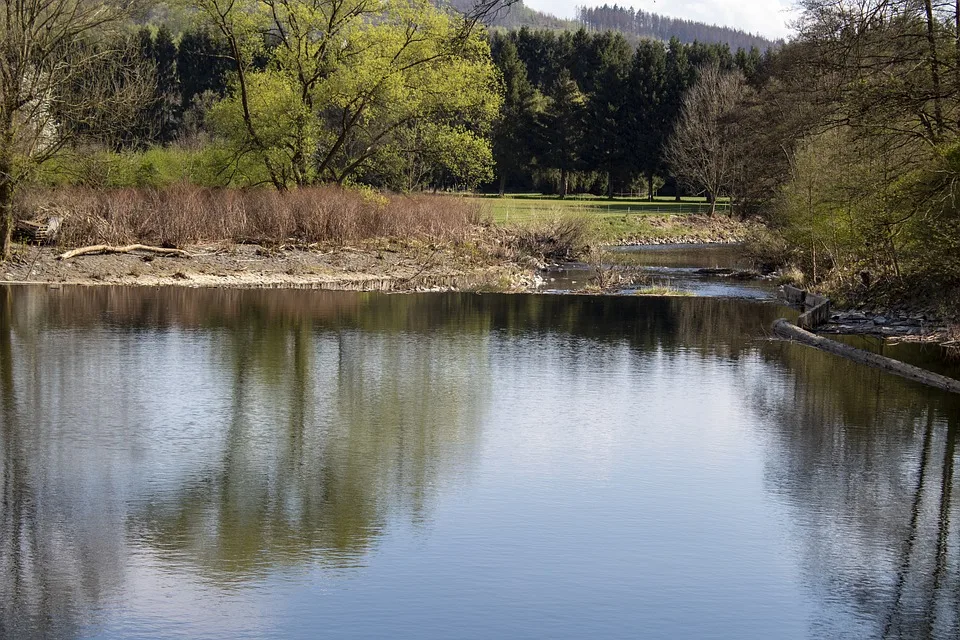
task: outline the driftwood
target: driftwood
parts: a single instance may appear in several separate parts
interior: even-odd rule
[[[776,335],[844,357],[858,363],[877,368],[908,379],[947,391],[960,394],[960,381],[928,371],[924,369],[815,335],[796,326],[783,319],[778,319],[773,326],[773,330]]]
[[[135,244],[134,245],[122,246],[97,245],[84,247],[68,251],[58,256],[57,260],[65,260],[85,255],[106,254],[120,254],[140,252],[155,254],[170,257],[191,257],[191,254],[183,250]]]
[[[17,220],[15,227],[17,232],[20,236],[28,238],[32,242],[40,243],[42,244],[55,242],[61,226],[61,218],[55,216],[47,219],[46,222],[26,220]]]

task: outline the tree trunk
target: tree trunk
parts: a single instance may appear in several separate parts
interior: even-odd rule
[[[500,179],[499,190],[499,197],[504,197],[506,188],[507,178],[505,173],[501,173]]]
[[[614,199],[614,177],[612,171],[608,171],[607,197],[610,201]]]
[[[0,262],[8,260],[12,254],[12,234],[14,225],[13,214],[13,183],[8,177],[12,169],[8,163],[0,163]]]
[[[708,200],[710,204],[710,211],[709,213],[710,217],[714,217],[716,212],[717,203],[717,199],[712,193],[708,193]]]
[[[960,0],[956,0],[955,5],[954,21],[955,33],[955,58],[954,62],[955,84],[955,95],[960,94]]]
[[[944,125],[942,105],[942,96],[940,76],[940,65],[935,32],[936,24],[931,0],[925,0],[924,4],[926,15],[930,70],[934,96],[934,118],[936,126],[936,143],[944,135]]]
[[[654,175],[653,171],[647,171],[648,191],[648,201],[653,202],[655,197],[654,190]]]
[[[880,369],[899,376],[947,391],[960,394],[960,381],[927,371],[923,369],[870,352],[818,336],[793,325],[785,319],[778,319],[773,326],[773,331],[776,335],[844,357],[858,363]]]
[[[560,199],[564,199],[568,192],[568,185],[569,179],[568,170],[564,167],[561,171]]]

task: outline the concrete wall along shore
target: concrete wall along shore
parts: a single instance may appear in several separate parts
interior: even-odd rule
[[[831,303],[828,298],[787,285],[781,287],[785,298],[791,303],[803,307],[806,311],[799,317],[799,327],[810,330],[830,321],[831,315]]]

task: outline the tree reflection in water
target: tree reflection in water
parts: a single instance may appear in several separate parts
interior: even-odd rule
[[[801,540],[804,582],[825,611],[814,636],[841,637],[848,628],[837,621],[849,610],[859,619],[858,637],[917,638],[957,637],[960,626],[960,556],[953,512],[960,405],[956,399],[801,347],[764,341],[764,329],[782,310],[739,301],[464,295],[390,296],[327,293],[96,289],[44,291],[0,287],[0,442],[4,506],[0,523],[0,637],[70,637],[80,634],[100,605],[125,588],[123,571],[135,554],[145,554],[175,571],[186,570],[219,590],[263,578],[276,568],[322,567],[340,573],[364,564],[391,522],[427,528],[435,496],[476,463],[484,422],[495,384],[491,371],[492,349],[504,340],[563,341],[554,362],[563,367],[602,354],[608,345],[628,346],[635,359],[673,353],[752,366],[724,368],[732,375],[742,372],[746,410],[759,415],[758,437],[767,438],[766,483],[789,506]],[[196,448],[169,449],[168,436],[173,432]]]
[[[432,490],[469,464],[490,386],[484,339],[478,335],[451,338],[423,335],[413,338],[395,330],[371,333],[326,326],[322,315],[259,319],[246,313],[242,322],[227,328],[222,369],[232,376],[230,409],[223,451],[185,490],[150,499],[148,508],[133,513],[130,522],[139,540],[178,559],[197,564],[206,576],[223,581],[253,577],[281,565],[296,567],[312,561],[339,568],[359,565],[384,527],[387,511],[416,523],[425,521]]]
[[[29,331],[24,335],[14,321],[14,291],[0,286],[0,473],[3,479],[2,500],[0,507],[0,637],[15,639],[73,637],[110,590],[119,584],[124,543],[121,532],[99,531],[96,512],[71,502],[48,477],[48,465],[56,464],[56,454],[41,450],[31,430],[35,425],[31,419],[35,398],[22,388],[31,379],[44,380],[42,369],[26,357],[36,334]]]
[[[848,602],[862,620],[864,637],[897,638],[944,638],[960,636],[960,559],[956,524],[950,521],[956,499],[954,484],[957,433],[960,422],[960,399],[791,344],[775,343],[765,346],[765,357],[793,374],[785,384],[752,389],[761,411],[775,416],[775,449],[783,454],[775,458],[768,475],[777,492],[787,496],[805,530],[810,582],[826,602]],[[832,637],[843,637],[826,619],[820,632]]]

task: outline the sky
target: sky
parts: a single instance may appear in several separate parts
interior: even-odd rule
[[[609,4],[631,5],[635,8],[667,16],[732,27],[772,38],[786,37],[791,34],[786,24],[790,19],[790,7],[794,4],[793,0],[632,0],[526,0],[525,4],[529,7],[561,17],[570,18],[574,17],[576,7]]]

